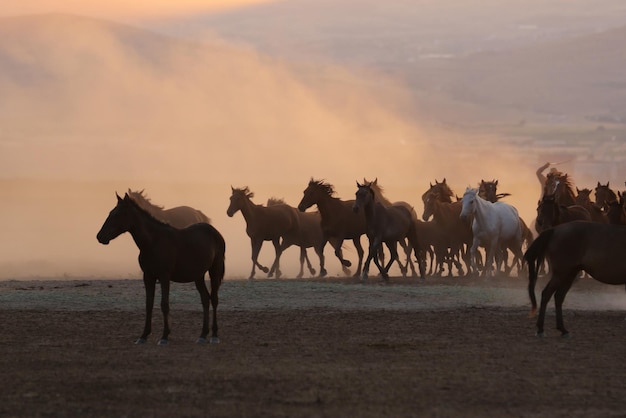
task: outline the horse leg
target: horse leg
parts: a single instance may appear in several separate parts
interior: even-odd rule
[[[357,277],[360,275],[362,262],[363,261],[364,251],[360,241],[360,237],[358,237],[353,239],[353,243],[357,251],[358,257],[358,264],[357,271],[354,276]]]
[[[275,259],[273,263],[269,272],[268,277],[272,277],[274,273],[276,274],[276,278],[280,278],[282,274],[279,267],[279,263],[282,252],[282,248],[280,242],[280,238],[276,238],[272,240],[275,250]]]
[[[412,273],[412,277],[417,277],[417,273],[413,262],[411,258],[411,254],[413,253],[413,245],[405,240],[400,240],[400,244],[403,249],[406,256],[406,261],[405,266],[400,268],[404,268],[405,276],[410,267]],[[401,265],[399,261],[399,265]],[[419,263],[419,257],[418,259]]]
[[[368,254],[366,259],[363,265],[361,277],[361,281],[368,281],[368,275],[370,263],[374,258],[374,262],[378,267],[381,271],[380,263],[377,257],[378,251],[378,247],[377,247],[371,243],[368,250]],[[359,268],[361,267],[359,264]]]
[[[207,342],[206,341],[206,337],[209,331],[208,323],[209,321],[210,295],[203,277],[196,280],[195,283],[196,288],[199,293],[201,298],[201,302],[203,310],[203,324],[201,333],[200,337],[195,341],[200,344]]]
[[[306,254],[306,250],[304,247],[300,247],[300,254],[299,258],[300,264],[300,269],[298,275],[295,277],[299,279],[303,277],[303,271],[305,259],[308,261]]]
[[[555,283],[558,278],[553,273],[552,277],[542,292],[539,312],[536,325],[537,327],[537,336],[542,337],[544,336],[544,328],[545,314],[548,302],[557,289]]]
[[[255,268],[258,266],[265,274],[269,271],[266,267],[262,266],[258,261],[258,257],[263,243],[262,239],[255,238],[251,238],[252,256],[252,270],[249,277],[249,280],[253,279],[255,274]]]
[[[564,284],[557,289],[554,296],[555,300],[555,308],[557,329],[561,332],[561,336],[566,338],[569,337],[569,332],[565,329],[563,320],[562,311],[562,307],[565,297],[578,273],[577,272],[570,276],[569,280]]]
[[[350,273],[349,267],[351,266],[351,262],[349,260],[345,260],[343,257],[342,248],[343,240],[339,239],[335,242],[330,244],[332,245],[334,249],[334,253],[340,262],[342,266],[342,269],[345,275],[349,275]]]
[[[146,295],[145,305],[146,307],[146,313],[144,329],[142,334],[139,339],[135,340],[135,344],[142,344],[146,343],[147,338],[151,332],[151,321],[154,301],[155,293],[156,282],[156,278],[147,276],[144,272],[144,278],[143,278]]]
[[[308,249],[304,248],[304,254],[305,260],[307,264],[307,267],[311,275],[314,276],[316,273],[316,271],[312,265],[308,257],[307,250]]]
[[[170,280],[169,278],[161,278],[160,282],[161,286],[161,309],[163,317],[163,333],[161,338],[158,343],[160,345],[167,345],[170,331],[169,320],[169,302]]]
[[[388,272],[393,262],[396,261],[400,268],[401,272],[403,278],[405,278],[407,274],[407,267],[401,263],[398,253],[397,248],[397,241],[393,241],[392,243],[386,243],[387,246],[391,254],[391,257],[388,263],[385,267],[385,273],[388,278]]]
[[[225,273],[224,257],[217,257],[209,269],[209,272],[211,287],[210,299],[213,311],[212,330],[210,341],[211,344],[219,343],[217,317],[217,309],[219,302],[218,291]]]
[[[320,272],[319,277],[325,277],[327,274],[325,267],[324,246],[325,248],[326,240],[322,245],[318,246],[315,246],[314,249],[319,258],[320,262]]]

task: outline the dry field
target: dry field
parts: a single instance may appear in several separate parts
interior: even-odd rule
[[[219,319],[221,344],[200,346],[194,343],[201,326],[200,306],[193,285],[173,285],[171,308],[172,333],[169,346],[156,346],[162,319],[157,308],[150,342],[142,347],[132,344],[143,327],[143,286],[140,280],[29,280],[0,282],[0,367],[2,371],[0,416],[213,416],[217,417],[332,416],[464,416],[604,417],[626,415],[626,368],[623,363],[626,331],[624,289],[605,286],[586,278],[577,282],[565,301],[565,321],[573,337],[563,340],[555,329],[552,303],[548,313],[545,339],[535,337],[533,320],[527,317],[529,306],[525,279],[392,279],[389,285],[372,280],[364,285],[353,279],[225,281],[220,293]]]

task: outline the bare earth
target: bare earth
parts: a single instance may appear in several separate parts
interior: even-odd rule
[[[336,278],[325,280],[287,280],[225,281],[220,292],[221,302],[218,312],[221,344],[196,345],[201,323],[199,300],[193,285],[173,284],[171,306],[172,333],[169,346],[156,346],[162,323],[157,299],[151,339],[145,346],[133,345],[143,326],[143,286],[140,280],[41,280],[0,282],[0,367],[2,371],[0,416],[205,416],[226,417],[463,416],[602,417],[626,415],[626,345],[626,300],[623,287],[610,287],[585,278],[577,282],[565,301],[565,322],[573,337],[563,340],[554,328],[553,303],[548,310],[545,339],[535,338],[534,319],[528,319],[529,305],[525,279],[392,279],[390,284]]]

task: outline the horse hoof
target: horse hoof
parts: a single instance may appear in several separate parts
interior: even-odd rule
[[[343,260],[342,263],[343,266],[347,267],[351,267],[352,263],[348,260]]]
[[[268,273],[269,271],[270,270],[266,267],[261,267],[263,268],[259,268],[265,273]]]
[[[211,343],[209,344],[219,344],[220,341],[218,337],[211,337],[209,342]]]
[[[546,335],[544,333],[543,331],[539,332],[539,330],[536,334],[537,337],[542,338]]]
[[[561,336],[561,338],[565,339],[569,339],[571,338],[571,334],[570,336],[569,332],[563,332]]]
[[[168,345],[169,343],[167,339],[163,339],[163,338],[159,340],[157,344],[160,346]]]
[[[196,343],[201,345],[206,344],[207,341],[206,338],[202,337],[199,337],[196,341]]]
[[[146,344],[146,339],[142,338],[140,338],[135,341],[136,346],[137,345],[141,345]]]
[[[320,277],[325,277],[327,275],[327,271],[324,269],[325,270],[321,270],[319,276]],[[626,318],[625,319],[626,321]]]
[[[316,270],[315,269],[311,269],[310,272],[310,273],[313,277],[316,273]]]

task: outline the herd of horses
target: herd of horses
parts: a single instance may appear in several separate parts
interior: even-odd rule
[[[396,262],[405,277],[410,269],[413,277],[440,276],[447,270],[447,275],[480,275],[488,277],[503,274],[508,275],[516,268],[518,275],[528,266],[529,282],[528,289],[534,313],[537,306],[534,290],[539,270],[550,271],[551,278],[543,291],[537,323],[538,334],[542,336],[546,305],[555,296],[557,328],[566,336],[561,310],[565,295],[581,271],[604,283],[626,284],[626,263],[620,255],[626,248],[626,214],[624,194],[598,182],[593,202],[590,197],[591,189],[575,190],[567,174],[549,173],[537,207],[535,226],[537,238],[522,219],[515,207],[501,200],[510,194],[497,192],[498,180],[480,181],[478,188],[467,187],[461,199],[457,197],[444,179],[440,182],[436,180],[421,196],[424,207],[421,219],[410,204],[403,201],[391,202],[385,196],[377,180],[356,182],[355,199],[343,200],[336,196],[333,185],[322,180],[310,180],[297,207],[290,206],[281,199],[269,199],[266,205],[253,203],[250,188],[232,188],[227,214],[230,218],[240,211],[245,220],[252,251],[252,269],[248,279],[254,279],[257,267],[269,276],[281,277],[280,257],[289,246],[300,246],[300,271],[297,277],[303,277],[305,261],[311,274],[317,274],[307,255],[307,248],[313,248],[319,259],[319,277],[326,276],[324,249],[329,242],[345,274],[349,275],[353,263],[342,256],[344,241],[352,240],[358,256],[354,276],[364,280],[368,280],[370,263],[374,262],[383,280],[388,280],[390,267]],[[202,212],[187,206],[165,209],[152,203],[143,193],[130,190],[123,197],[117,196],[117,201],[96,237],[100,243],[107,244],[122,233],[129,232],[140,250],[139,261],[146,290],[146,320],[143,333],[136,343],[144,343],[151,330],[151,320],[156,283],[161,284],[164,327],[159,344],[168,344],[169,282],[194,282],[201,297],[204,315],[203,327],[198,342],[205,342],[209,326],[209,311],[212,304],[213,314],[211,342],[218,342],[216,314],[219,288],[224,276],[225,241]],[[274,247],[274,261],[269,268],[260,264],[258,257],[264,241],[271,241]],[[361,243],[363,234],[368,238],[367,256]],[[211,292],[207,289],[204,279],[206,271],[210,276]],[[383,246],[387,247],[390,257],[385,264]],[[398,243],[403,250],[403,260],[398,252]],[[316,211],[306,211],[315,205]]]

